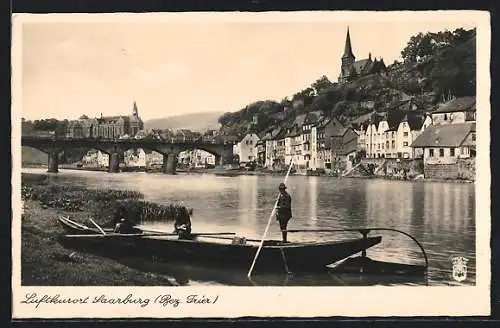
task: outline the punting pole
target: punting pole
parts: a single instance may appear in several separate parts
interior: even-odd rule
[[[88,219],[100,230],[100,232],[104,235],[106,235],[105,231],[91,218]]]
[[[250,279],[251,274],[253,270],[257,259],[263,246],[264,241],[267,234],[267,232],[270,226],[271,221],[277,207],[279,199],[279,194],[276,200],[272,211],[269,217],[264,233],[260,242],[260,244],[255,256],[252,264],[247,275]],[[286,183],[292,167],[293,167],[293,157],[291,161],[286,175],[284,179],[283,183]]]

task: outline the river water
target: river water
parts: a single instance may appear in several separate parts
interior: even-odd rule
[[[463,183],[394,181],[374,179],[343,179],[324,177],[290,176],[287,181],[288,191],[292,197],[293,218],[287,229],[344,229],[364,227],[394,228],[412,234],[424,246],[429,260],[429,269],[426,278],[366,277],[358,275],[338,275],[288,276],[279,274],[256,277],[257,285],[421,285],[475,285],[475,185]],[[194,232],[234,232],[243,237],[261,239],[277,195],[277,187],[284,178],[279,176],[248,176],[226,177],[209,174],[179,174],[174,176],[157,173],[111,173],[70,170],[62,170],[57,174],[51,174],[51,178],[62,184],[77,185],[93,188],[127,189],[142,192],[146,200],[166,204],[178,202],[194,209],[192,220]],[[187,263],[152,264],[124,259],[131,265],[140,265],[143,270],[155,271],[172,276],[177,283],[183,285],[212,284],[227,285],[249,285],[245,272],[230,272],[214,268],[198,267]],[[414,241],[398,233],[381,231],[382,243],[368,250],[368,257],[378,260],[412,264],[423,264],[422,253]],[[467,279],[459,283],[452,278],[452,259],[455,255],[467,258]],[[289,241],[332,240],[340,235],[330,233],[289,233]],[[152,228],[172,231],[172,222],[142,222]],[[274,219],[266,238],[280,238],[280,230]],[[23,169],[23,172],[44,173],[45,169]],[[341,237],[350,236],[360,236],[353,233],[344,233]]]

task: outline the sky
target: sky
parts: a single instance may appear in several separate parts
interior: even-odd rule
[[[413,34],[474,27],[474,23],[455,20],[450,15],[450,20],[388,21],[267,21],[263,22],[239,21],[136,21],[88,22],[67,20],[63,22],[24,22],[22,28],[22,117],[27,119],[58,118],[74,119],[84,114],[91,116],[130,115],[135,100],[142,120],[193,113],[214,111],[227,112],[236,111],[257,100],[279,100],[303,89],[323,75],[337,82],[348,25],[350,31],[352,47],[357,60],[367,58],[370,51],[373,58],[383,58],[386,66],[396,60]]]

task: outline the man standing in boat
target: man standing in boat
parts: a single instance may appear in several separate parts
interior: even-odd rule
[[[283,242],[287,242],[287,231],[286,233],[287,227],[288,221],[292,218],[291,203],[291,197],[286,191],[286,186],[283,182],[279,186],[279,192],[280,192],[277,205],[276,219],[279,223],[280,227],[280,230],[282,230],[282,236]]]

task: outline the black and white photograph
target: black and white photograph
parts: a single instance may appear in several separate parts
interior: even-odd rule
[[[436,12],[398,12],[89,14],[13,15],[13,105],[12,109],[13,181],[13,267],[14,309],[26,316],[70,316],[71,307],[82,316],[128,316],[151,309],[151,316],[219,315],[244,294],[250,297],[247,309],[236,309],[233,316],[262,315],[272,302],[274,311],[283,311],[276,303],[297,299],[289,293],[306,293],[305,298],[349,296],[337,308],[304,303],[306,314],[344,315],[357,306],[372,307],[362,314],[397,315],[411,311],[412,305],[394,296],[402,290],[407,300],[413,293],[424,300],[414,314],[451,313],[439,306],[457,306],[474,314],[489,314],[490,247],[489,96],[489,14],[477,11]],[[301,315],[295,307],[283,307],[284,313]],[[388,302],[401,303],[391,308],[383,306]]]

